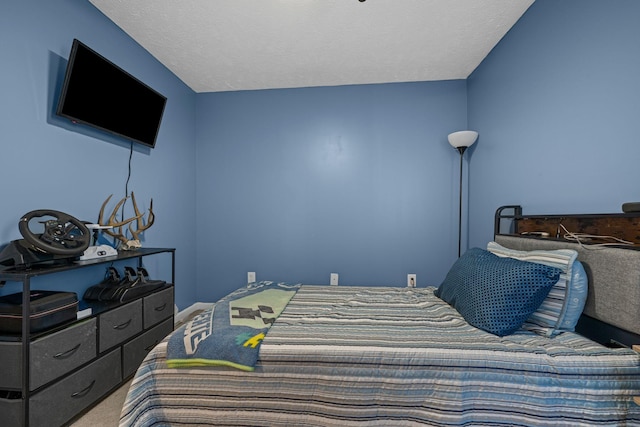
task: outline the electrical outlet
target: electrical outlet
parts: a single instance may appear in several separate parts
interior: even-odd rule
[[[336,273],[331,273],[330,276],[330,285],[337,286],[339,281],[339,275]]]
[[[250,283],[256,282],[256,273],[254,272],[248,272],[247,275],[247,282]]]
[[[416,281],[417,275],[415,274],[408,274],[407,277],[407,286],[410,287],[416,287]]]

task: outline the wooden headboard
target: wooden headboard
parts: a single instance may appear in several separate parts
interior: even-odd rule
[[[513,234],[513,226],[508,234],[501,234],[497,226],[495,241],[508,248],[527,251],[539,249],[548,250],[567,248],[577,250],[578,260],[583,264],[589,280],[588,295],[582,318],[576,328],[577,332],[606,345],[622,344],[629,347],[640,342],[640,251],[637,246],[621,247],[606,247],[570,242],[554,236],[547,238],[525,236]],[[551,221],[557,221],[554,216]]]

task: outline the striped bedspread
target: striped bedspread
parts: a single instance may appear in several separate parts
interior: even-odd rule
[[[640,395],[640,355],[628,349],[608,349],[573,333],[564,333],[548,339],[524,330],[501,338],[472,327],[452,308],[433,295],[434,288],[338,287],[304,285],[296,294],[264,339],[255,372],[245,372],[229,368],[170,369],[166,366],[166,340],[151,352],[136,373],[121,414],[121,426],[183,425],[266,426],[410,426],[414,425],[453,426],[547,426],[640,425],[640,406],[635,405],[631,396]]]

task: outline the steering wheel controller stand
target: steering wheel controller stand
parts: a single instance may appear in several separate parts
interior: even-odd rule
[[[79,261],[83,261],[101,258],[103,259],[117,256],[118,254],[117,250],[112,246],[102,243],[101,231],[107,229],[112,229],[114,226],[103,226],[99,224],[86,224],[87,228],[93,233],[93,245],[89,246],[79,258]]]

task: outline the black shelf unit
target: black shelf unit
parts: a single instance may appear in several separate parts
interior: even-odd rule
[[[24,427],[29,425],[30,369],[26,368],[29,364],[30,358],[30,342],[36,334],[30,333],[30,321],[29,317],[30,307],[31,279],[40,276],[56,274],[97,265],[132,259],[137,259],[137,266],[142,267],[143,258],[152,255],[167,253],[171,253],[171,285],[175,284],[175,248],[141,248],[131,251],[120,251],[117,255],[90,260],[78,261],[57,261],[51,264],[46,263],[35,264],[28,268],[18,268],[14,267],[0,268],[0,288],[8,282],[22,282],[22,320],[21,335],[13,337],[7,333],[5,337],[0,336],[0,341],[7,340],[13,341],[17,339],[22,342],[22,378],[21,391],[23,422]],[[98,313],[100,309],[99,305],[105,306],[105,304],[98,304]],[[67,325],[60,325],[58,329],[65,327]],[[83,308],[83,301],[79,309]]]

